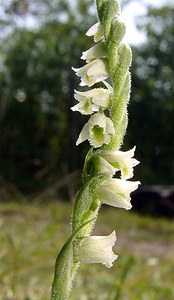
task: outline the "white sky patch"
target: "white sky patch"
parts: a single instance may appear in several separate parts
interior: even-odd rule
[[[170,5],[174,4],[173,0],[136,0],[132,1],[127,5],[123,8],[122,13],[121,15],[126,25],[126,33],[124,38],[129,44],[134,45],[141,44],[139,43],[145,42],[146,38],[145,34],[144,33],[139,31],[136,27],[136,21],[137,17],[140,17],[146,14],[148,6],[158,7],[162,7],[164,5]]]
[[[129,4],[125,6],[125,7],[122,11],[122,18],[124,21],[126,25],[126,33],[124,38],[128,43],[136,45],[137,44],[144,42],[145,38],[145,35],[141,32],[136,29],[136,17],[138,16],[145,15],[146,11],[146,7],[136,1],[134,1]]]

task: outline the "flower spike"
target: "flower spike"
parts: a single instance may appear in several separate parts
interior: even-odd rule
[[[73,68],[77,76],[81,79],[80,86],[86,86],[90,89],[79,91],[75,90],[74,97],[78,103],[71,108],[72,111],[77,111],[84,115],[89,115],[89,119],[82,129],[77,140],[76,146],[87,140],[91,146],[86,156],[83,171],[83,183],[76,195],[73,209],[71,234],[57,258],[51,300],[68,300],[70,292],[75,275],[80,263],[100,263],[110,268],[118,257],[112,250],[116,240],[116,235],[114,230],[109,236],[90,236],[95,225],[100,207],[103,203],[114,207],[123,208],[127,210],[131,209],[131,193],[137,189],[140,183],[139,181],[128,181],[133,175],[133,168],[139,163],[134,157],[135,148],[125,152],[120,150],[126,130],[128,122],[127,106],[130,98],[131,78],[129,70],[132,59],[132,53],[128,44],[122,41],[125,33],[125,25],[120,16],[121,10],[119,0],[96,0],[98,15],[98,22],[88,29],[86,35],[94,38],[95,44],[90,48],[82,53],[81,59],[85,61],[81,68]],[[116,172],[118,178],[114,178]]]

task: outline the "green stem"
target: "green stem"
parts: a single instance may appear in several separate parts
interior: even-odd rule
[[[74,258],[74,244],[79,242],[79,236],[83,234],[80,233],[85,229],[83,228],[88,227],[89,224],[94,222],[94,219],[90,219],[85,223],[80,226],[75,230],[64,245],[57,257],[55,265],[55,269],[54,278],[52,286],[51,299],[49,300],[68,300],[72,287],[73,282],[78,268],[80,264],[80,263],[75,261]]]
[[[116,133],[116,134],[111,137],[111,140],[109,144],[106,148],[106,149],[111,150],[119,150],[120,147],[123,141],[123,140],[127,126],[127,105],[130,93],[130,73],[127,73],[127,75],[124,81],[122,81],[122,89],[118,91],[117,86],[115,89],[113,95],[113,99],[111,108],[110,113],[114,126]]]

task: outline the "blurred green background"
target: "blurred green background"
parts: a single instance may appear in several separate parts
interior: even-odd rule
[[[85,36],[85,32],[96,20],[96,12],[93,0],[77,1],[15,0],[1,3],[0,26],[1,35],[0,46],[0,191],[1,197],[8,197],[8,193],[27,195],[39,194],[47,187],[53,186],[64,177],[66,182],[77,179],[79,172],[70,179],[67,175],[82,169],[83,160],[89,146],[87,142],[76,148],[75,142],[86,119],[78,113],[74,113],[69,109],[75,102],[73,98],[73,90],[78,87],[79,80],[72,71],[71,66],[79,67],[85,64],[80,59],[81,53],[93,44],[92,40]],[[142,162],[135,170],[135,179],[141,180],[143,185],[160,184],[174,184],[174,161],[173,157],[174,141],[174,83],[173,75],[174,65],[174,7],[170,5],[164,6],[146,6],[146,14],[136,19],[140,31],[145,35],[144,43],[139,43],[132,36],[133,63],[131,68],[132,76],[132,92],[129,107],[129,124],[125,140],[124,149],[129,149],[136,145],[136,158]],[[123,1],[123,8],[133,1]]]
[[[70,108],[75,102],[73,98],[74,88],[78,89],[79,80],[70,68],[84,65],[80,59],[81,53],[93,44],[93,40],[85,36],[87,29],[96,22],[96,12],[94,0],[16,0],[6,1],[0,0],[0,246],[0,300],[44,300],[49,299],[56,255],[69,234],[71,218],[72,199],[81,181],[81,172],[85,155],[89,147],[87,141],[76,148],[75,143],[79,133],[86,119],[79,114],[71,112]],[[138,43],[137,36],[132,36],[133,63],[131,68],[132,76],[132,91],[129,106],[129,124],[123,149],[127,150],[136,145],[136,158],[142,162],[135,169],[135,179],[140,180],[143,186],[173,185],[174,179],[174,75],[174,6],[168,4],[161,6],[147,6],[145,1],[138,1],[144,3],[146,8],[144,16],[136,18],[137,25],[144,38],[142,43]],[[71,297],[72,300],[174,300],[174,262],[173,258],[174,248],[174,220],[144,215],[144,208],[141,216],[135,213],[103,206],[101,210],[94,235],[107,235],[115,228],[118,238],[114,251],[120,256],[111,271],[100,265],[81,265]],[[124,8],[135,0],[126,0],[121,2]],[[130,9],[129,14],[137,13]]]

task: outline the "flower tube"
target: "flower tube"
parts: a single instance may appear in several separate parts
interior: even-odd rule
[[[140,182],[138,181],[128,181],[120,179],[119,179],[112,178],[107,180],[99,187],[98,192],[98,197],[102,203],[108,204],[108,205],[116,207],[123,208],[127,210],[131,209],[132,206],[130,202],[131,200],[130,193],[137,189]]]
[[[75,249],[75,259],[77,262],[86,263],[101,263],[107,267],[109,268],[112,267],[113,263],[117,258],[118,256],[113,252],[112,248],[114,245],[116,241],[116,235],[114,230],[110,235],[106,236],[92,236],[87,238],[83,238],[76,248]]]

